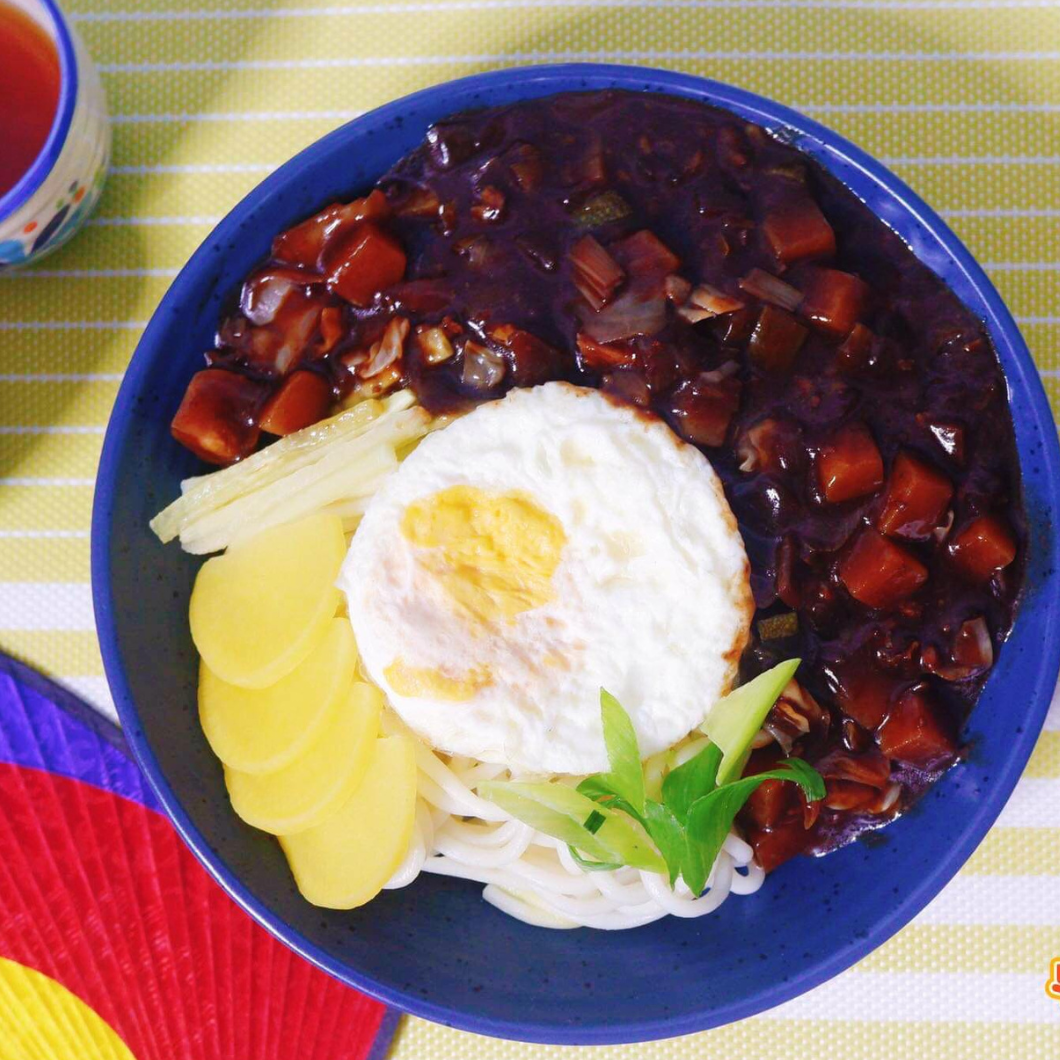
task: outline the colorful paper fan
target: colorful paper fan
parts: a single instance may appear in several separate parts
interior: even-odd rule
[[[164,817],[115,728],[69,694],[21,665],[0,656],[0,1056],[9,1060],[239,1060],[382,1060],[396,1025],[396,1014],[322,973],[280,944],[241,911],[195,861]]]

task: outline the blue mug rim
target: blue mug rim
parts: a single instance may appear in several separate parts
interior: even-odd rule
[[[79,90],[79,74],[74,43],[66,18],[56,0],[39,0],[49,15],[56,30],[56,42],[60,63],[60,96],[47,141],[29,168],[20,178],[0,199],[0,223],[15,214],[40,188],[59,160],[70,130]]]
[[[243,909],[300,955],[362,992],[417,1016],[480,1034],[538,1043],[596,1045],[646,1041],[687,1034],[730,1023],[777,1006],[830,979],[881,945],[927,905],[970,857],[996,819],[1020,777],[1044,723],[1060,666],[1060,580],[1053,578],[1039,608],[1044,611],[1039,666],[1023,724],[986,799],[942,858],[891,912],[874,920],[871,930],[835,949],[829,956],[744,999],[674,1018],[563,1027],[541,1020],[488,1018],[418,997],[413,991],[382,987],[308,941],[252,895],[236,875],[219,862],[170,787],[140,725],[118,650],[110,572],[109,525],[118,467],[136,397],[158,341],[169,324],[163,311],[168,300],[184,298],[212,257],[211,246],[236,238],[243,219],[258,200],[288,185],[355,127],[378,129],[417,105],[444,98],[456,90],[488,92],[496,83],[556,83],[556,92],[577,90],[570,82],[583,79],[585,88],[606,87],[675,92],[721,107],[733,107],[771,129],[787,129],[816,139],[822,149],[891,192],[907,214],[932,235],[961,270],[987,310],[985,322],[996,344],[1011,351],[1014,363],[1005,366],[1007,380],[1018,379],[1036,420],[1051,428],[1041,431],[1048,511],[1060,513],[1060,445],[1051,408],[1027,346],[1006,306],[983,270],[953,232],[911,188],[864,151],[816,121],[756,93],[695,75],[619,64],[570,63],[500,69],[445,82],[401,98],[360,116],[307,147],[252,190],[218,225],[181,271],[148,325],[123,380],[105,436],[93,505],[91,559],[94,606],[105,671],[127,739],[157,796],[182,837],[210,873]],[[1050,542],[1050,566],[1060,570],[1060,537]]]

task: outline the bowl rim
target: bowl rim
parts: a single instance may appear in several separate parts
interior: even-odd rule
[[[70,130],[79,92],[79,73],[76,52],[70,27],[66,17],[56,0],[37,0],[54,29],[56,49],[60,67],[60,95],[46,141],[29,167],[12,187],[0,197],[0,224],[12,216],[35,195],[57,163],[64,147]],[[39,18],[26,14],[39,25]]]
[[[260,197],[297,180],[301,172],[359,126],[369,130],[404,116],[410,106],[446,99],[452,92],[480,90],[485,98],[493,85],[556,83],[556,93],[607,87],[668,92],[724,108],[735,106],[769,128],[783,127],[814,138],[821,149],[890,192],[906,214],[930,234],[962,272],[987,310],[983,321],[996,345],[1011,350],[1013,363],[1004,367],[1009,394],[1017,380],[1036,422],[1050,426],[1041,432],[1044,491],[1050,511],[1060,512],[1060,446],[1054,417],[1032,357],[1012,316],[980,265],[938,215],[904,182],[860,148],[814,120],[758,94],[693,74],[620,64],[570,63],[503,68],[447,81],[397,99],[354,119],[305,148],[249,192],[219,223],[179,273],[148,324],[123,379],[105,435],[92,512],[91,563],[94,611],[106,676],[127,739],[140,766],[178,832],[217,882],[245,911],[299,954],[345,983],[404,1012],[459,1029],[495,1037],[547,1044],[603,1045],[646,1041],[683,1035],[727,1024],[775,1007],[834,977],[881,945],[925,907],[966,862],[996,820],[1021,775],[1045,721],[1060,668],[1060,579],[1052,578],[1044,601],[1038,667],[1025,720],[986,796],[953,845],[897,906],[874,920],[871,928],[805,969],[795,971],[785,982],[770,984],[749,997],[674,1017],[564,1026],[529,1017],[497,1019],[417,996],[414,992],[381,985],[316,946],[250,893],[240,879],[219,861],[169,785],[140,725],[118,649],[110,571],[109,529],[116,474],[138,392],[158,338],[170,324],[163,309],[171,299],[183,297],[212,256],[211,245],[236,237],[242,218]],[[1060,537],[1051,539],[1051,566],[1060,570]]]

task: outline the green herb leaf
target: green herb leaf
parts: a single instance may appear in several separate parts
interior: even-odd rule
[[[687,886],[696,896],[701,892],[712,867],[732,826],[735,816],[758,786],[766,780],[774,779],[795,782],[805,791],[808,800],[814,801],[824,796],[824,783],[817,771],[800,759],[790,758],[780,763],[777,768],[723,785],[694,802],[687,813],[687,856],[682,867],[682,875]]]
[[[689,807],[699,798],[714,790],[723,754],[720,748],[712,742],[687,762],[669,772],[664,779],[662,789],[663,801],[676,818],[683,823],[686,819]]]
[[[631,719],[615,698],[607,690],[601,689],[600,698],[603,734],[610,767],[610,772],[597,775],[600,783],[609,787],[613,792],[631,805],[638,814],[643,815],[645,798],[644,777],[637,738]]]
[[[701,729],[722,749],[723,755],[716,782],[721,786],[738,778],[746,765],[752,742],[768,714],[799,666],[801,660],[793,659],[780,664],[729,693],[714,705]]]
[[[645,807],[645,827],[666,863],[671,889],[675,884],[686,858],[686,835],[684,826],[677,818],[669,807],[652,800],[647,800]]]
[[[587,871],[612,871],[624,867],[623,863],[617,862],[600,862],[584,858],[575,847],[568,844],[568,850],[573,860],[581,867]]]
[[[521,821],[576,848],[584,855],[598,862],[621,864],[662,873],[667,866],[636,822],[589,798],[570,787],[557,783],[528,783],[489,781],[480,784],[477,789],[479,795],[493,802]],[[585,825],[595,814],[605,818],[594,834]]]

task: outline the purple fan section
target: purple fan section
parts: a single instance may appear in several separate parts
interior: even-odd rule
[[[152,810],[160,810],[160,805],[135,764],[120,731],[69,692],[18,662],[0,654],[0,762],[44,770],[91,784],[136,802]]]

